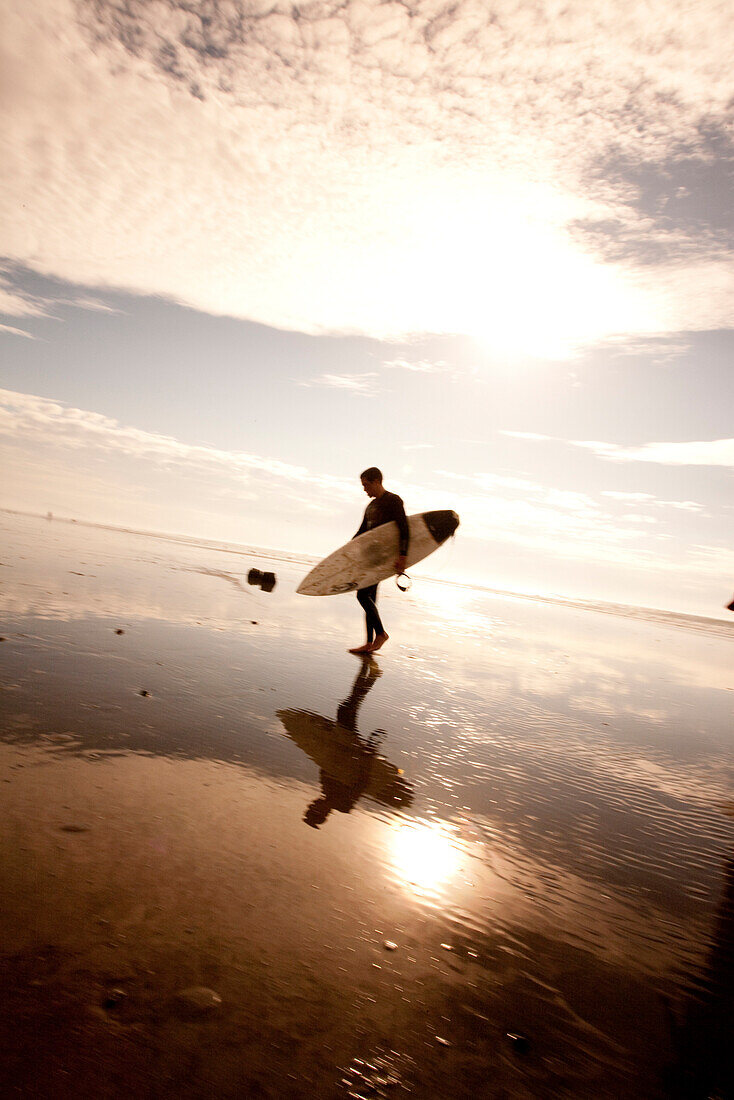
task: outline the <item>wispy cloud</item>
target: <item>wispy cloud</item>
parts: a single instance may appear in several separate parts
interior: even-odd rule
[[[628,447],[596,441],[568,441],[574,446],[586,449],[603,458],[621,462],[641,462],[665,465],[698,466],[717,466],[734,468],[734,438],[706,441],[662,442],[651,442],[635,447]]]
[[[237,450],[229,450],[188,443],[173,437],[120,424],[116,419],[91,411],[76,408],[38,396],[0,389],[0,435],[15,441],[31,441],[74,449],[90,447],[120,455],[162,463],[176,463],[192,467],[220,468],[230,477],[246,478],[255,474],[263,474],[302,485],[307,482],[332,492],[354,491],[351,483],[338,478],[314,475],[305,467],[285,463],[277,459]]]
[[[560,443],[590,451],[601,458],[621,462],[640,462],[666,465],[726,467],[734,469],[734,439],[667,442],[649,442],[633,447],[596,440],[567,440],[537,433],[502,430],[501,435],[532,441]]]
[[[652,501],[656,498],[651,494],[643,492],[632,492],[622,491],[602,490],[602,495],[621,501],[639,503]]]
[[[375,379],[379,376],[374,372],[362,372],[364,373],[338,375],[326,373],[307,381],[303,381],[298,384],[306,388],[316,386],[348,391],[362,395],[373,395],[376,391]]]
[[[680,501],[660,499],[649,493],[606,490],[602,490],[601,495],[623,502],[660,507],[666,507],[689,512],[700,512],[705,509],[702,504],[692,501]]]
[[[402,358],[398,358],[385,361],[381,364],[383,368],[404,370],[412,373],[431,374],[438,374],[445,373],[452,368],[444,361],[433,362],[426,360],[421,360],[413,361]]]
[[[19,318],[24,317],[49,317],[49,305],[39,298],[24,292],[15,286],[10,271],[0,266],[0,314]]]
[[[242,0],[202,8],[185,2],[35,0],[32,21],[21,6],[6,5],[0,60],[6,87],[0,253],[77,284],[163,295],[203,310],[315,333],[339,331],[389,337],[425,332],[470,333],[496,349],[562,356],[587,343],[728,326],[734,275],[724,259],[721,235],[687,219],[676,168],[683,156],[701,166],[716,158],[712,135],[725,134],[730,100],[730,26],[727,5],[595,0],[570,0],[559,13],[546,5],[486,4],[461,0],[445,8],[431,0],[389,4],[364,0],[298,5]],[[637,173],[648,164],[670,183],[670,202],[658,211],[645,209]]]
[[[34,338],[32,334],[22,329],[4,324],[0,324],[0,333],[4,333],[27,338],[32,339]]]
[[[19,285],[14,264],[6,261],[3,265],[0,261],[0,314],[20,318],[33,318],[56,319],[59,307],[66,306],[101,312],[114,313],[118,311],[97,297],[82,293],[69,297],[47,296],[37,293],[33,294]],[[22,335],[32,335],[23,331],[6,326],[0,326],[0,330]]]

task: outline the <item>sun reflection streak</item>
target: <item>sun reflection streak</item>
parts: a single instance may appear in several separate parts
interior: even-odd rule
[[[402,882],[420,896],[435,894],[451,880],[459,869],[462,853],[441,825],[422,822],[414,822],[397,827],[393,833],[392,859],[395,870]]]

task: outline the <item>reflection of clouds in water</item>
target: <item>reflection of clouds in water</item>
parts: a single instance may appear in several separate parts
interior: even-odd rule
[[[487,613],[487,608],[480,608],[476,590],[443,583],[425,582],[421,578],[421,583],[411,591],[411,602],[417,605],[423,618],[437,629],[442,630],[449,626],[461,636],[469,638],[476,631],[480,630],[484,638],[493,632],[493,621]]]
[[[564,705],[607,714],[624,710],[644,717],[651,704],[649,698],[637,701],[641,691],[646,694],[654,680],[702,688],[726,689],[731,686],[731,671],[717,632],[711,635],[709,655],[704,652],[706,634],[700,644],[686,645],[693,636],[682,619],[673,626],[640,622],[631,609],[629,618],[620,615],[600,617],[600,611],[576,609],[561,603],[557,607],[523,598],[518,600],[482,592],[426,583],[421,611],[425,621],[433,621],[437,630],[447,621],[459,627],[445,635],[445,648],[459,650],[465,658],[458,671],[465,687],[474,687],[486,694],[488,685],[499,689],[511,682],[511,690],[564,699]],[[482,652],[476,659],[477,646]]]

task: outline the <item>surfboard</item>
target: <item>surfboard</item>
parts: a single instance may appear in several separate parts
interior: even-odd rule
[[[378,583],[395,574],[394,562],[398,554],[399,536],[397,524],[392,521],[356,537],[318,563],[302,581],[296,590],[299,594],[317,596],[339,594],[352,591]],[[410,537],[406,565],[406,570],[427,557],[451,536],[459,526],[459,517],[453,510],[444,510],[421,513],[408,517]]]

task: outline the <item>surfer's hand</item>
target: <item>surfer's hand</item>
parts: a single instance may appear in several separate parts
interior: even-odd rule
[[[397,573],[399,574],[404,572],[406,563],[406,555],[399,555],[394,563],[394,567]]]

